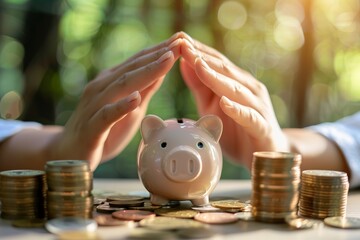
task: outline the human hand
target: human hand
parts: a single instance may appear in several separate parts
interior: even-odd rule
[[[245,165],[250,169],[251,165],[253,152],[258,151],[289,151],[290,149],[288,141],[281,129],[276,118],[270,98],[266,87],[249,73],[238,67],[216,50],[198,41],[194,40],[187,35],[183,42],[181,50],[183,59],[181,60],[180,69],[185,82],[194,95],[197,105],[198,111],[200,115],[211,114],[216,114],[222,119],[224,127],[223,133],[220,141],[223,150],[230,158]]]
[[[84,159],[89,160],[92,171],[96,168],[101,161],[107,160],[118,154],[130,141],[138,129],[141,121],[145,115],[147,107],[152,96],[160,86],[165,76],[179,57],[182,33],[177,33],[165,41],[151,48],[142,51],[136,54],[123,63],[117,66],[102,72],[92,81],[87,85],[76,109],[67,123],[63,131],[54,139],[50,156],[53,159]]]

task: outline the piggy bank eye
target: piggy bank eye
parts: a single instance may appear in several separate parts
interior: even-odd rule
[[[204,144],[202,142],[198,142],[197,145],[198,149],[199,147],[200,149],[204,147]]]
[[[161,148],[166,148],[167,144],[166,142],[162,142],[161,144]]]

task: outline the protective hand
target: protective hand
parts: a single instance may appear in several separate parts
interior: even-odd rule
[[[223,120],[224,130],[221,139],[221,145],[223,150],[230,158],[251,168],[252,156],[253,152],[258,151],[289,151],[289,144],[280,127],[276,118],[270,98],[266,87],[249,73],[238,67],[216,50],[198,41],[194,40],[188,35],[182,44],[181,51],[183,58],[180,65],[181,73],[185,82],[192,92],[196,100],[198,111],[200,115],[211,114],[216,114]]]
[[[102,161],[110,159],[118,154],[129,142],[139,128],[139,126],[146,112],[147,107],[151,98],[160,86],[165,76],[179,57],[182,38],[182,33],[177,33],[167,40],[151,48],[142,51],[136,54],[120,65],[104,71],[86,86],[76,110],[67,123],[64,130],[56,139],[54,143],[55,148],[52,155],[57,159],[65,159],[72,158],[89,160],[90,166],[94,170],[98,165]]]

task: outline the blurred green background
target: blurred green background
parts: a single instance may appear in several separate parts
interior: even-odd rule
[[[174,33],[181,30],[219,50],[239,66],[253,74],[268,87],[278,119],[282,127],[302,127],[325,121],[332,121],[360,110],[360,0],[354,0],[195,0],[47,0],[0,0],[0,114],[2,118],[38,121],[44,124],[55,124],[64,125],[74,109],[85,85],[102,70],[120,63],[138,51],[163,41]],[[177,64],[168,75],[166,81],[150,103],[148,113],[156,114],[164,119],[176,117],[198,118],[195,105],[192,96],[182,81]],[[137,177],[136,154],[140,137],[139,133],[127,148],[115,159],[99,166],[94,177],[115,177],[132,178]],[[225,159],[222,178],[249,178],[249,173],[242,167]]]

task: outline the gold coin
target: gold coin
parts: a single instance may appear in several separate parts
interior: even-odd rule
[[[325,224],[329,226],[340,228],[349,229],[360,229],[360,218],[352,217],[342,217],[336,216],[338,217],[328,217],[324,219]]]
[[[188,228],[203,228],[204,226],[202,223],[194,221],[189,219],[185,219],[169,217],[164,217],[160,216],[162,217],[147,218],[140,221],[139,224],[140,226],[149,228],[157,230],[172,230]]]
[[[144,197],[139,196],[125,195],[114,195],[112,196],[107,196],[106,199],[107,202],[116,201],[127,201],[125,202],[134,201],[139,201],[144,200]]]
[[[36,170],[6,170],[8,171],[4,171],[0,172],[0,177],[5,178],[27,178],[32,177],[30,178],[37,177],[42,177],[45,173],[44,171]]]
[[[168,217],[181,218],[190,219],[195,217],[199,212],[194,210],[183,209],[169,208],[161,208],[159,209],[155,209],[154,213],[155,212],[158,215]]]
[[[90,171],[90,168],[88,162],[84,160],[57,160],[53,161],[48,161],[46,165],[45,164],[45,169],[47,173],[52,172],[73,172]]]
[[[250,208],[248,207],[252,205],[239,201],[241,200],[221,200],[217,201],[211,202],[211,206],[216,207],[214,208],[227,209],[243,209]]]

